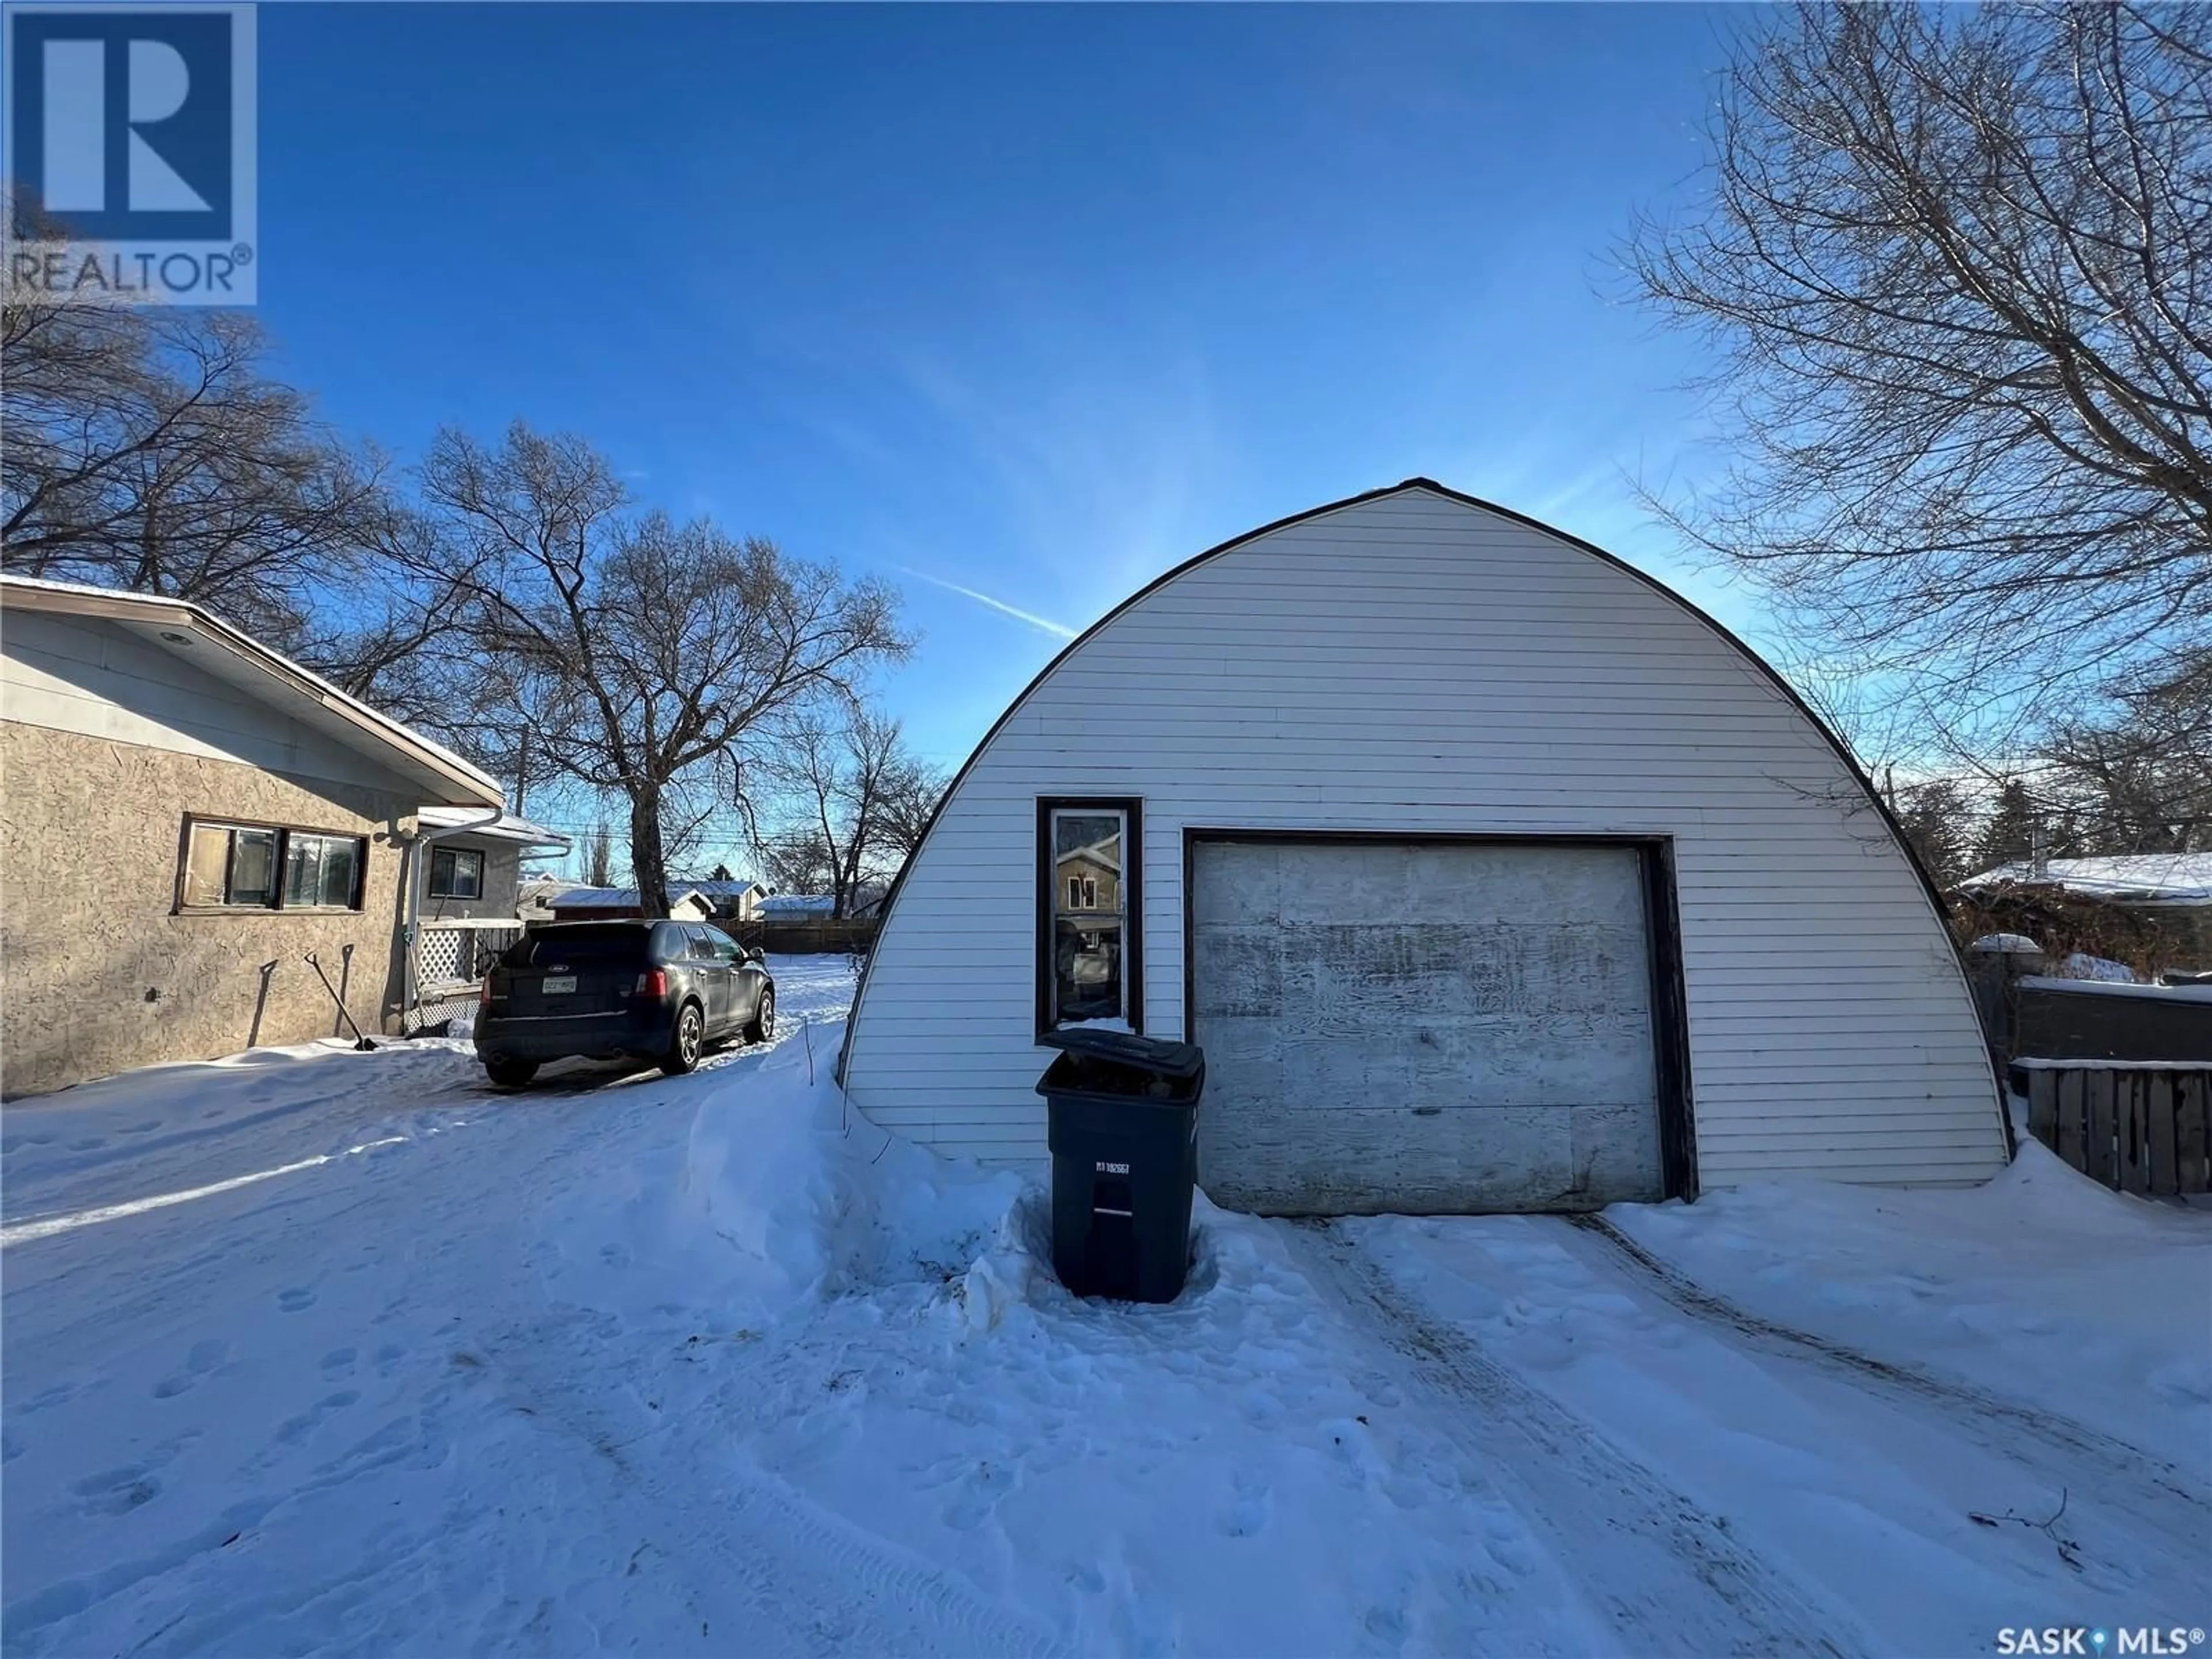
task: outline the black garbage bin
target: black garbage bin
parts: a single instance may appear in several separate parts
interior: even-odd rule
[[[1053,1159],[1053,1251],[1058,1278],[1074,1294],[1165,1304],[1180,1295],[1188,1270],[1190,1218],[1196,1174],[1197,1111],[1204,1079],[1204,1055],[1195,1045],[1158,1041],[1110,1029],[1076,1028],[1048,1033],[1038,1041],[1060,1051],[1036,1086],[1048,1108],[1048,1142]]]

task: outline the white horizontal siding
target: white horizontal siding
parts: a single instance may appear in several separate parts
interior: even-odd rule
[[[1045,1113],[1033,1087],[1050,1054],[1033,1043],[1036,797],[1132,794],[1143,798],[1143,1009],[1149,1033],[1182,1036],[1182,838],[1185,827],[1668,836],[1674,842],[1701,1182],[1708,1186],[1805,1173],[1850,1180],[1951,1183],[1986,1178],[2004,1159],[1995,1087],[1962,978],[1924,890],[1849,770],[1805,716],[1711,626],[1624,572],[1541,531],[1416,489],[1297,524],[1249,542],[1175,579],[1084,640],[1005,722],[961,779],[886,917],[854,1018],[845,1076],[851,1099],[877,1121],[948,1149],[1000,1159],[1043,1157]]]

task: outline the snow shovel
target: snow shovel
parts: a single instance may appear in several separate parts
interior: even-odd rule
[[[352,1046],[357,1051],[373,1051],[378,1047],[362,1033],[320,964],[316,953],[310,951],[303,958],[307,963],[314,969],[345,1023],[354,1032],[356,1041]]]

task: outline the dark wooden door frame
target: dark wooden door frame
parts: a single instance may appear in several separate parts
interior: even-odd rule
[[[1646,930],[1663,1189],[1667,1197],[1695,1200],[1698,1188],[1685,981],[1676,894],[1673,838],[1669,836],[1413,831],[1185,825],[1182,835],[1182,1037],[1196,1042],[1194,886],[1196,848],[1202,842],[1318,844],[1573,847],[1627,848],[1638,853]]]

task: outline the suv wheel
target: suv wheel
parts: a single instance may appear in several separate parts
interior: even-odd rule
[[[526,1059],[491,1059],[485,1061],[486,1070],[490,1081],[495,1085],[510,1088],[523,1088],[532,1082],[539,1068],[539,1061]]]
[[[671,1049],[660,1060],[660,1068],[670,1076],[690,1073],[696,1068],[703,1046],[704,1036],[703,1017],[698,1004],[687,1001],[679,1008]]]
[[[743,1035],[745,1042],[756,1044],[767,1042],[774,1035],[775,1016],[775,997],[773,987],[763,988],[755,1018],[744,1028]]]

